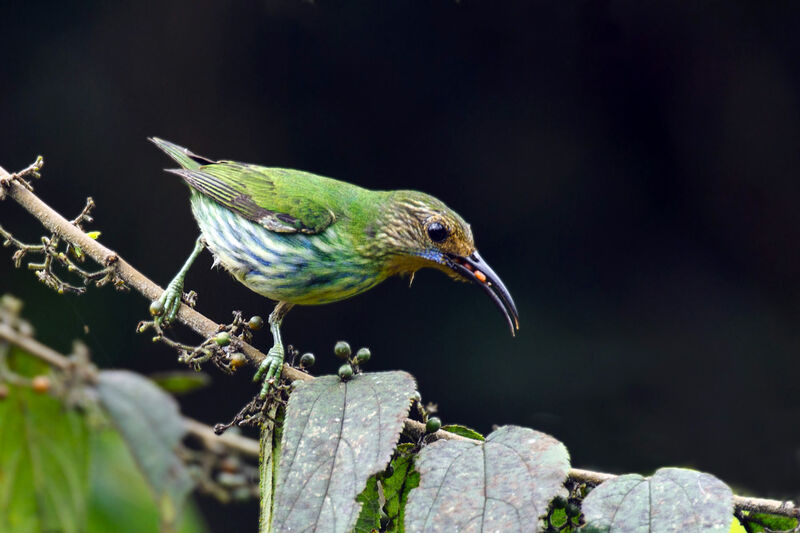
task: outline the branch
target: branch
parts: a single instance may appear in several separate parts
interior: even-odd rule
[[[160,297],[163,289],[126,262],[115,252],[97,242],[38,198],[28,183],[18,178],[24,171],[11,175],[0,166],[0,201],[8,195],[36,218],[49,230],[72,244],[78,246],[97,263],[113,270],[117,277],[151,301]],[[186,430],[207,442],[211,437],[246,454],[258,457],[259,443],[252,439],[235,435],[225,435],[217,436],[209,426],[186,418]],[[800,519],[800,509],[793,502],[734,496],[735,509],[781,515]],[[0,337],[21,347],[60,368],[69,364],[69,359],[32,339],[20,335],[4,325],[0,325]],[[181,304],[177,319],[203,337],[210,337],[218,333],[220,325],[185,304]],[[570,469],[569,478],[576,482],[596,485],[616,477],[615,475],[579,469]],[[404,432],[410,437],[420,439],[426,435],[425,424],[411,419],[405,419]],[[281,376],[288,380],[313,380],[313,376],[285,364]],[[240,350],[257,366],[266,356],[260,351],[242,340]],[[464,437],[442,430],[430,435],[433,439],[460,440],[471,440]]]
[[[253,439],[236,434],[232,432],[227,432],[220,434],[215,433],[212,427],[195,420],[187,417],[183,417],[185,427],[187,432],[202,440],[207,444],[221,443],[231,449],[252,457],[258,458],[259,454],[259,443]]]
[[[51,366],[65,372],[72,367],[73,363],[71,359],[34,339],[17,331],[6,323],[0,323],[0,339],[21,348],[27,353],[42,360]],[[228,432],[221,435],[216,435],[211,427],[188,417],[183,417],[184,426],[187,432],[207,444],[220,444],[249,456],[258,457],[259,451],[259,445],[255,440],[233,433]]]
[[[79,246],[85,253],[99,264],[114,270],[117,277],[151,301],[157,299],[164,290],[133,267],[116,253],[93,239],[46,204],[0,166],[0,182],[7,188],[6,195],[14,200],[36,218],[50,231],[74,245]],[[178,315],[178,320],[203,337],[211,337],[219,331],[219,324],[213,321],[186,305],[182,303]],[[241,351],[257,366],[267,356],[247,343],[242,342]],[[310,375],[299,371],[288,365],[284,365],[282,376],[290,381],[314,379]]]

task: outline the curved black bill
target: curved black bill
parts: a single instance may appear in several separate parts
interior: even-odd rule
[[[480,256],[476,251],[467,257],[463,257],[453,254],[448,254],[450,261],[449,266],[464,278],[481,286],[503,313],[507,320],[513,337],[519,328],[519,316],[513,300],[510,294],[499,277]]]

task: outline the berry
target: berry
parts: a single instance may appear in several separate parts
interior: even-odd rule
[[[224,457],[220,462],[219,465],[220,470],[224,472],[231,473],[235,473],[240,471],[241,467],[241,462],[238,457],[239,456],[232,455]]]
[[[430,417],[426,423],[426,433],[435,433],[440,429],[442,424],[440,418],[436,417]]]
[[[214,340],[217,345],[221,347],[228,346],[231,340],[230,334],[226,331],[223,331],[216,334]]]
[[[243,486],[247,484],[247,478],[243,474],[239,473],[234,473],[223,471],[218,473],[217,478],[217,482],[222,486],[231,488],[236,487]]]
[[[230,355],[230,366],[235,370],[246,364],[247,359],[243,353],[239,352],[236,352]]]
[[[340,378],[344,381],[348,381],[353,377],[354,373],[352,366],[348,363],[342,365],[338,370],[338,374]]]
[[[255,315],[249,319],[247,324],[250,329],[256,331],[262,329],[264,322],[262,316]]]
[[[300,366],[305,368],[309,368],[315,364],[315,357],[313,353],[306,353],[301,356],[300,362]]]
[[[33,378],[32,383],[32,388],[34,392],[39,394],[43,394],[48,392],[51,386],[51,381],[49,377],[44,375],[38,375]]]
[[[149,311],[152,316],[160,316],[164,313],[164,308],[163,303],[159,300],[155,300],[151,302],[149,307]]]
[[[334,354],[339,358],[344,360],[348,358],[352,354],[350,344],[345,341],[338,341],[334,347]]]
[[[357,351],[356,355],[356,359],[359,364],[362,364],[368,361],[371,357],[371,353],[369,349],[364,346]]]

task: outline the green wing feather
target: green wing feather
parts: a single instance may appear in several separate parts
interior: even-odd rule
[[[148,139],[184,168],[191,169],[197,169],[202,165],[215,163],[213,161],[193,153],[185,148],[165,140],[154,137]]]
[[[184,168],[167,170],[181,176],[190,187],[227,208],[275,232],[316,234],[322,231],[334,222],[336,218],[333,211],[317,201],[310,199],[321,196],[313,194],[324,182],[333,181],[310,173],[285,169],[264,167],[230,161],[215,162],[194,154],[186,149],[154,137],[153,142]]]

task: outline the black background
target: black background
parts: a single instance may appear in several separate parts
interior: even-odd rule
[[[45,155],[44,179],[35,185],[42,198],[71,218],[91,194],[101,240],[162,285],[167,283],[187,255],[197,234],[183,184],[160,170],[171,163],[145,139],[156,134],[208,156],[309,170],[377,189],[414,188],[440,197],[472,224],[480,252],[505,280],[519,307],[522,330],[512,339],[501,316],[482,292],[427,270],[419,273],[411,290],[398,278],[348,302],[294,309],[283,325],[286,342],[317,354],[319,373],[336,369],[331,346],[340,337],[373,350],[372,370],[403,368],[417,376],[424,399],[439,403],[442,418],[489,432],[493,424],[515,423],[552,433],[567,444],[575,466],[613,472],[649,472],[665,465],[692,466],[715,474],[741,492],[792,497],[800,488],[799,306],[800,245],[800,9],[792,2],[464,2],[14,2],[0,11],[0,166],[13,171]],[[177,368],[172,352],[133,331],[148,309],[143,298],[97,289],[82,297],[58,297],[25,272],[12,269],[8,250],[0,263],[0,290],[23,298],[43,341],[67,351],[72,338],[85,337],[98,364],[150,372]],[[188,277],[188,287],[200,292],[198,310],[226,322],[232,308],[267,316],[272,305],[215,270],[207,253]],[[210,423],[228,419],[256,391],[245,374],[230,379],[211,369],[215,385],[182,401],[185,413]],[[31,241],[42,232],[17,205],[0,203],[0,224]],[[235,524],[232,509],[210,506],[207,515],[220,529]],[[254,524],[256,505],[238,508],[242,527]],[[255,343],[266,349],[270,336],[262,331]]]

